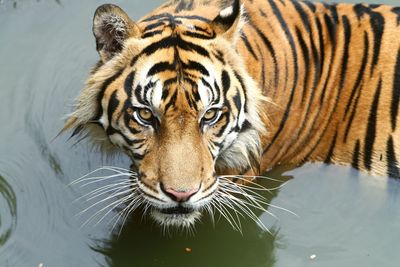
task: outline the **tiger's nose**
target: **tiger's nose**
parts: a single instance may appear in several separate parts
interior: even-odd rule
[[[162,191],[172,199],[175,201],[180,202],[184,202],[188,200],[190,200],[188,199],[199,191],[199,188],[195,189],[187,190],[176,190],[172,188],[165,188],[161,182],[160,186]]]

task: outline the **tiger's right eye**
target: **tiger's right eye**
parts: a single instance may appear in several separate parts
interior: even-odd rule
[[[150,109],[146,108],[140,108],[136,113],[138,118],[142,124],[151,125],[153,121],[154,117],[152,111]]]
[[[215,123],[219,118],[221,114],[221,110],[220,110],[216,108],[212,108],[208,110],[204,113],[202,120],[202,123],[209,125],[211,125]]]

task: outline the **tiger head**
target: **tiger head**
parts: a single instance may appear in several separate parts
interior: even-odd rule
[[[259,111],[264,98],[255,82],[246,71],[244,63],[234,46],[243,22],[240,2],[235,0],[233,5],[215,13],[215,19],[209,19],[198,14],[209,14],[209,6],[198,7],[195,13],[186,12],[177,14],[167,12],[161,8],[137,23],[133,22],[121,8],[109,4],[100,6],[94,14],[93,31],[100,57],[77,101],[76,108],[66,122],[65,129],[75,129],[74,133],[87,133],[106,150],[114,148],[124,151],[132,159],[132,177],[138,185],[136,189],[144,203],[148,204],[152,217],[162,225],[188,226],[193,224],[214,197],[219,187],[218,175],[225,172],[243,172],[251,168],[257,168],[261,155],[260,136],[265,130]]]

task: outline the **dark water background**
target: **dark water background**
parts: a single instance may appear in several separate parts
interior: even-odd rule
[[[344,167],[309,164],[293,170],[278,169],[268,175],[287,182],[283,187],[265,196],[271,204],[291,210],[299,216],[272,207],[268,208],[277,218],[265,213],[259,215],[264,224],[268,226],[270,233],[264,231],[256,224],[248,220],[242,220],[243,234],[236,232],[222,219],[214,225],[207,219],[198,225],[194,236],[183,233],[166,235],[150,221],[142,221],[140,216],[133,216],[119,235],[107,221],[117,213],[113,212],[98,224],[98,218],[81,228],[86,220],[100,208],[75,216],[89,205],[84,199],[74,201],[99,185],[95,184],[90,187],[68,186],[73,180],[103,165],[129,167],[129,161],[123,156],[107,158],[96,151],[84,140],[75,145],[64,136],[53,140],[63,123],[62,117],[72,110],[72,103],[81,88],[90,68],[98,60],[91,31],[91,20],[95,8],[104,2],[94,0],[76,1],[14,1],[0,0],[0,232],[0,267],[51,267],[84,266],[267,266],[400,266],[400,182],[384,177],[372,177]],[[161,2],[157,1],[112,1],[124,8],[136,20]],[[265,187],[277,187],[275,182],[262,182]],[[384,1],[393,4],[398,1]]]

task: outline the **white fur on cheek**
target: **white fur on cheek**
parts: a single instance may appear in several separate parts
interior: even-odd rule
[[[151,100],[153,107],[158,108],[160,106],[162,98],[162,90],[163,88],[161,82],[158,82],[154,88],[151,90],[153,90],[152,94],[152,98]]]
[[[123,138],[120,134],[116,133],[111,135],[110,134],[109,138],[111,142],[115,145],[119,147],[122,147],[125,142]]]
[[[108,121],[106,117],[106,113],[103,111],[103,113],[99,120],[99,122],[102,126],[103,124],[104,129],[107,129],[109,125]]]
[[[205,86],[201,83],[199,83],[198,88],[199,95],[204,107],[206,107],[210,104],[211,98],[211,92],[209,92],[209,88]]]

